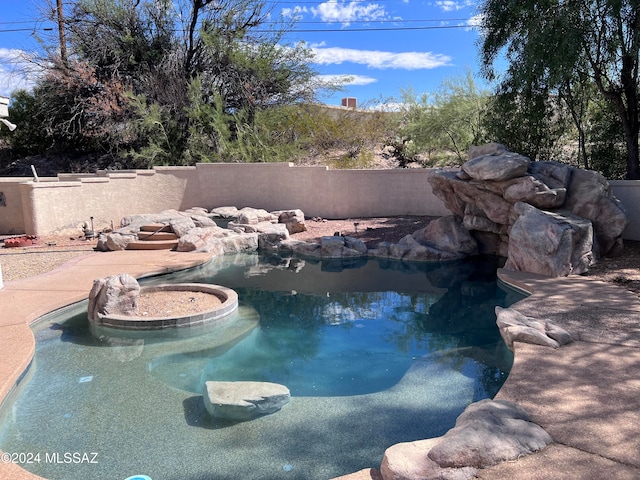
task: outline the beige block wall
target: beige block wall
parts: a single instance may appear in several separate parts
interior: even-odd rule
[[[0,234],[18,234],[25,233],[23,210],[22,191],[20,183],[30,180],[27,178],[0,178],[0,196],[3,200],[0,203]]]
[[[434,196],[427,178],[429,171],[424,169],[416,170],[330,170],[324,167],[296,167],[289,164],[199,164],[197,169],[200,186],[202,206],[208,208],[231,205],[239,208],[247,206],[272,210],[299,208],[309,217],[317,216],[332,219],[403,215],[429,215],[438,216],[449,214],[441,201]]]
[[[25,209],[25,233],[39,235],[56,234],[82,234],[81,225],[86,222],[90,225],[90,218],[94,217],[94,226],[96,230],[113,225],[117,228],[122,218],[128,215],[140,213],[152,213],[170,209],[183,209],[192,206],[192,202],[197,202],[197,186],[193,183],[196,177],[195,167],[174,169],[169,173],[161,169],[156,170],[116,173],[90,177],[82,176],[72,181],[72,176],[61,176],[65,181],[42,182],[30,182],[22,186],[27,191],[23,198]]]
[[[6,206],[0,206],[0,234],[82,234],[81,225],[94,217],[94,227],[99,230],[112,224],[119,227],[121,218],[132,214],[155,213],[169,209],[183,210],[195,206],[209,208],[230,205],[240,207],[249,206],[271,210],[301,208],[308,217],[317,216],[330,219],[404,215],[421,215],[438,216],[450,214],[441,201],[434,196],[427,178],[429,171],[424,169],[368,170],[330,170],[324,167],[296,167],[290,164],[200,164],[195,167],[158,167],[154,169],[112,173],[100,172],[96,175],[63,175],[34,182],[27,178],[0,178],[0,190],[4,195]],[[630,224],[624,238],[640,240],[640,181],[611,181],[612,190],[625,206]]]
[[[623,235],[625,239],[634,240],[640,240],[640,181],[636,180],[619,180],[615,181],[610,181],[611,189],[614,195],[622,204],[626,211],[627,219],[629,223]]]
[[[82,224],[94,217],[94,228],[100,229],[113,224],[118,227],[123,216],[144,213],[154,213],[169,209],[183,210],[195,206],[210,208],[231,205],[239,207],[250,206],[270,210],[300,208],[309,216],[319,216],[325,218],[339,218],[408,215],[443,215],[448,213],[441,201],[433,195],[427,179],[428,170],[329,170],[324,167],[296,167],[290,164],[201,164],[194,167],[158,167],[153,170],[110,173],[101,172],[94,176],[65,174],[56,179],[43,179],[39,182],[25,182],[18,186],[22,193],[24,233],[40,235],[73,233],[80,234]]]

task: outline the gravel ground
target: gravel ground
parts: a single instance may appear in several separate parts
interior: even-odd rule
[[[2,270],[2,277],[5,282],[31,277],[50,271],[70,260],[79,256],[97,254],[94,249],[96,245],[95,239],[91,241],[72,239],[65,237],[43,237],[39,239],[38,244],[33,246],[8,248],[4,246],[4,239],[0,251],[0,263]]]
[[[592,277],[596,279],[620,285],[636,294],[640,295],[640,242],[628,240],[624,242],[624,248],[622,253],[615,257],[599,259],[596,265],[592,266],[585,276]]]
[[[141,293],[138,297],[138,312],[137,317],[169,317],[173,315],[178,316],[194,315],[201,312],[211,310],[217,307],[222,303],[218,297],[208,293],[192,291],[164,291],[160,292]]]
[[[292,235],[293,238],[310,242],[319,241],[322,236],[330,236],[337,232],[360,239],[370,248],[376,247],[380,242],[385,241],[396,243],[405,236],[425,227],[435,217],[415,216],[406,216],[402,217],[372,218],[355,218],[342,220],[306,219],[307,231]]]

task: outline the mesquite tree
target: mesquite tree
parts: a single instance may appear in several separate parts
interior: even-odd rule
[[[495,78],[494,64],[504,55],[509,63],[501,79],[501,89],[512,92],[538,90],[561,95],[567,92],[565,86],[577,80],[594,82],[599,95],[615,108],[623,129],[626,148],[627,179],[640,179],[639,147],[638,143],[640,131],[638,93],[638,74],[640,47],[640,2],[636,0],[525,0],[516,1],[486,0],[481,4],[482,28],[481,53],[485,76]]]

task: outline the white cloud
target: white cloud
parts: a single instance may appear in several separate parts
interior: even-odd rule
[[[470,26],[480,26],[482,21],[482,15],[480,14],[473,16],[465,23]]]
[[[32,88],[41,70],[32,60],[32,55],[22,50],[14,49],[0,48],[0,95],[9,96],[15,89],[24,89],[28,90]]]
[[[441,54],[435,54],[431,52],[403,52],[399,53],[369,50],[360,50],[337,47],[333,47],[323,48],[315,46],[311,48],[314,54],[314,63],[323,65],[340,64],[346,62],[364,65],[370,68],[381,69],[402,69],[407,70],[430,69],[451,65],[451,57]]]
[[[293,7],[295,8],[283,8],[281,11],[282,16],[286,18],[301,18],[303,13],[308,13],[308,11],[307,7],[297,6]]]
[[[384,7],[375,3],[365,4],[362,2],[353,2],[346,3],[335,0],[330,0],[310,9],[314,17],[318,17],[325,22],[335,22],[342,23],[345,27],[355,20],[373,21],[385,19],[387,17],[387,13]]]
[[[452,11],[457,11],[474,5],[474,2],[469,0],[462,1],[446,0],[439,0],[434,3],[438,7],[442,10],[447,12]]]
[[[479,14],[470,18],[470,19],[466,21],[465,25],[467,26],[466,30],[470,30],[477,29],[480,31],[480,28],[482,23],[482,19],[483,19],[481,14]]]
[[[334,83],[338,83],[342,85],[353,85],[357,86],[368,85],[379,81],[375,78],[361,75],[338,74],[336,75],[318,75],[319,79],[324,82],[333,84]]]

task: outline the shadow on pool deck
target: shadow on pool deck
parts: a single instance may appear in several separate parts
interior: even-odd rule
[[[581,277],[552,279],[524,273],[500,270],[499,278],[534,294],[512,307],[529,316],[549,319],[568,330],[576,341],[558,349],[517,343],[514,363],[510,376],[496,398],[513,401],[528,411],[533,421],[541,425],[553,438],[553,444],[539,452],[514,462],[508,462],[480,472],[479,477],[485,479],[600,479],[604,478],[627,479],[640,479],[640,309],[640,301],[636,295],[618,286]]]
[[[507,462],[478,472],[478,477],[486,480],[551,479],[640,479],[640,320],[640,301],[637,296],[617,286],[581,277],[552,279],[524,273],[499,270],[499,276],[504,281],[533,294],[512,307],[529,316],[550,319],[569,331],[577,341],[559,349],[517,343],[515,360],[510,376],[496,398],[513,401],[528,411],[534,421],[547,430],[555,442],[541,451],[513,462]],[[137,277],[166,273],[199,265],[210,259],[208,254],[165,252],[123,252],[107,253],[74,259],[56,270],[40,276],[6,283],[0,294],[0,351],[2,355],[0,366],[0,401],[8,394],[30,363],[36,345],[29,324],[46,313],[87,298],[94,279],[125,272]],[[19,480],[40,478],[13,464],[0,462],[0,478]],[[373,468],[339,478],[354,480],[379,479],[378,472]]]

